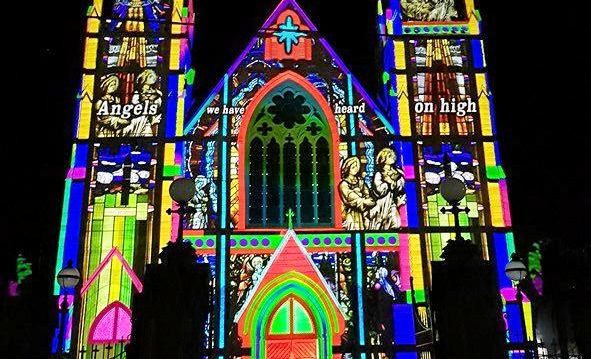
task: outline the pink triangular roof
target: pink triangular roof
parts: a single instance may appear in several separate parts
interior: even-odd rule
[[[256,294],[260,288],[262,288],[270,281],[276,277],[291,271],[295,271],[301,273],[320,285],[329,296],[336,311],[344,315],[335,297],[328,284],[296,236],[296,233],[292,230],[288,230],[284,236],[283,240],[271,258],[267,266],[263,272],[262,277],[250,293],[241,309],[237,314],[235,318],[235,322],[239,321],[243,314],[247,312],[249,306],[252,299]]]
[[[106,267],[109,262],[116,258],[121,262],[124,270],[130,277],[132,281],[138,292],[142,293],[143,289],[143,285],[141,281],[130,266],[121,253],[117,247],[113,247],[106,256],[86,282],[84,283],[80,292],[81,295],[84,295],[92,284]]]

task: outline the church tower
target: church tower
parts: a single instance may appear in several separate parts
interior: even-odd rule
[[[82,272],[82,284],[67,319],[65,349],[92,355],[101,355],[128,341],[131,328],[130,308],[132,292],[142,290],[141,276],[146,264],[153,261],[163,245],[170,240],[170,231],[162,230],[171,227],[171,218],[163,214],[171,202],[162,201],[160,194],[167,183],[162,180],[179,174],[181,144],[174,141],[183,134],[183,123],[194,73],[190,68],[190,51],[193,28],[193,0],[95,0],[88,6],[81,86],[78,96],[78,111],[75,122],[71,162],[66,181],[56,270],[63,268],[70,260]],[[63,300],[74,301],[74,293],[62,291],[56,283],[54,292]]]
[[[460,205],[469,209],[469,213],[461,213],[459,220],[464,239],[469,239],[480,247],[483,258],[492,262],[496,268],[499,290],[503,300],[503,309],[509,346],[517,349],[510,352],[510,357],[521,358],[523,348],[533,341],[531,305],[526,297],[521,308],[516,298],[516,290],[503,271],[515,249],[506,178],[499,153],[492,92],[490,88],[484,51],[484,38],[480,13],[473,0],[438,0],[427,2],[416,0],[377,0],[378,33],[383,65],[383,89],[381,96],[392,124],[404,143],[405,172],[417,199],[418,208],[409,212],[409,223],[419,230],[423,268],[412,269],[422,272],[420,287],[430,285],[430,262],[441,260],[442,249],[453,237],[455,223],[451,213],[442,213],[442,209],[448,205],[439,192],[439,186],[444,175],[444,163],[447,156],[451,162],[452,175],[465,183],[469,192]]]

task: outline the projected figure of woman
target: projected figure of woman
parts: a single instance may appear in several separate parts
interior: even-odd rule
[[[342,167],[342,180],[339,186],[339,192],[344,205],[343,222],[344,228],[350,230],[362,230],[367,229],[370,223],[369,212],[376,204],[370,194],[370,190],[363,180],[363,175],[361,171],[361,162],[358,157],[350,157],[344,163]]]
[[[161,116],[160,110],[162,105],[162,93],[158,88],[158,76],[155,71],[148,69],[139,74],[136,80],[136,89],[131,101],[132,105],[140,104],[147,108],[142,114],[133,118],[128,126],[123,131],[123,136],[142,137],[149,137],[156,134],[157,124],[160,122]]]
[[[119,78],[115,75],[110,75],[100,82],[101,96],[95,104],[95,109],[97,114],[96,119],[96,137],[116,137],[120,135],[123,128],[128,125],[130,121],[113,114],[116,111],[112,111],[112,106],[121,106],[119,98],[115,95],[119,88],[120,84]]]
[[[371,229],[384,230],[389,230],[401,227],[401,220],[398,208],[406,203],[406,196],[404,192],[405,179],[402,171],[395,167],[396,157],[395,151],[389,148],[384,148],[378,154],[376,158],[376,163],[377,171],[374,175],[373,182],[373,194],[376,199],[376,205],[372,208],[370,217],[372,218]]]

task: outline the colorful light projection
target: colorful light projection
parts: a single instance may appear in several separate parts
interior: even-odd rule
[[[93,178],[90,182],[90,197],[88,209],[87,248],[84,259],[85,281],[81,290],[83,318],[80,328],[83,338],[87,338],[90,344],[103,343],[104,340],[93,341],[93,330],[105,309],[115,302],[128,311],[131,303],[132,290],[141,291],[142,285],[135,271],[140,273],[151,248],[144,243],[151,243],[149,231],[152,222],[154,177],[156,162],[153,148],[145,148],[123,144],[119,146],[94,146],[94,155],[96,159],[92,162],[92,172]],[[138,247],[138,242],[145,244]]]
[[[466,183],[468,193],[461,205],[470,208],[470,213],[460,215],[463,236],[472,240],[481,247],[483,258],[492,260],[498,268],[499,290],[506,302],[508,337],[512,343],[523,343],[525,332],[531,333],[531,318],[529,314],[529,301],[523,304],[526,319],[526,329],[515,319],[520,310],[515,302],[515,289],[505,276],[503,269],[511,254],[515,252],[505,173],[501,164],[495,135],[492,96],[487,79],[482,37],[480,33],[480,15],[472,0],[460,1],[436,1],[422,7],[415,1],[378,0],[378,32],[384,60],[383,96],[388,99],[389,113],[403,137],[412,141],[418,164],[415,168],[420,186],[421,219],[426,233],[421,234],[425,246],[423,258],[427,277],[430,270],[429,261],[440,259],[442,249],[453,236],[445,232],[452,232],[453,219],[439,211],[446,205],[438,193],[438,187],[443,175],[442,160],[446,153],[451,160],[452,175]],[[533,338],[528,333],[527,340]]]
[[[290,230],[286,234],[282,242],[269,261],[268,267],[263,271],[259,280],[249,293],[243,306],[236,315],[237,329],[246,346],[251,346],[251,357],[258,358],[273,357],[296,345],[300,351],[317,353],[319,358],[332,358],[332,345],[339,345],[345,329],[345,316],[324,277],[299,242],[294,232]],[[299,330],[294,330],[295,325],[289,324],[287,333],[282,333],[285,324],[294,313],[286,313],[289,318],[281,318],[281,310],[288,301],[288,312],[293,312],[293,302],[300,307]]]
[[[103,17],[101,0],[90,6],[76,140],[67,180],[58,255],[58,269],[70,258],[82,270],[84,279],[77,338],[78,348],[123,340],[129,332],[130,293],[142,290],[141,272],[169,240],[177,240],[179,216],[167,216],[166,209],[175,207],[167,191],[175,176],[191,177],[197,190],[191,204],[197,211],[183,219],[183,238],[195,245],[198,261],[210,264],[213,295],[206,327],[208,348],[225,356],[275,358],[298,352],[325,358],[361,351],[362,356],[376,358],[418,358],[419,347],[430,340],[427,293],[430,283],[430,261],[438,260],[455,222],[439,210],[446,206],[439,193],[445,154],[452,160],[452,174],[465,182],[469,192],[462,204],[471,210],[459,217],[463,235],[480,244],[483,256],[502,269],[514,248],[505,174],[497,150],[493,111],[479,26],[480,17],[471,0],[438,1],[420,10],[415,1],[378,1],[378,27],[384,62],[382,99],[373,101],[295,0],[282,1],[200,106],[187,117],[195,71],[190,68],[189,45],[192,38],[192,1],[129,0],[116,2],[110,20]],[[512,342],[519,342],[532,329],[515,327],[515,291],[500,269],[499,281]]]
[[[170,232],[160,241],[161,228],[166,228],[166,223],[155,229],[155,219],[162,215],[159,207],[162,188],[166,183],[161,180],[180,173],[182,143],[164,143],[169,139],[182,135],[185,111],[190,102],[185,102],[185,96],[190,96],[194,73],[190,67],[189,42],[192,37],[192,1],[178,0],[128,0],[105,3],[101,0],[93,0],[88,9],[81,89],[77,97],[79,105],[71,165],[67,177],[56,270],[61,269],[70,258],[83,274],[83,288],[80,303],[80,317],[68,324],[66,350],[82,350],[90,345],[104,345],[129,340],[131,295],[133,291],[141,291],[142,284],[139,278],[147,263],[170,238]],[[71,348],[70,338],[77,338],[77,348]],[[56,284],[55,293],[60,293]]]

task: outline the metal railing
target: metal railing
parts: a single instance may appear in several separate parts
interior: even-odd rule
[[[122,359],[126,358],[126,348],[127,342],[121,342],[117,343],[113,343],[101,345],[92,345],[87,347],[83,346],[77,354],[75,359]]]

